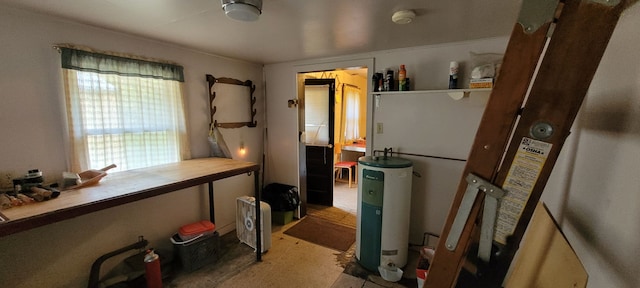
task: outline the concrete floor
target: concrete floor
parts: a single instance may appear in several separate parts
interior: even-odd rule
[[[316,287],[320,288],[331,287],[339,288],[346,287],[416,287],[415,280],[401,281],[402,284],[388,282],[382,279],[378,274],[359,268],[354,258],[355,244],[348,251],[343,252],[327,248],[283,234],[288,228],[296,224],[298,219],[285,225],[272,227],[272,246],[262,257],[262,262],[255,262],[255,254],[249,246],[239,243],[234,233],[229,233],[221,237],[221,258],[213,264],[209,265],[190,273],[184,273],[173,278],[165,287],[208,287]],[[321,213],[340,218],[346,225],[351,224],[355,228],[356,199],[357,187],[348,188],[346,183],[338,183],[334,189],[334,208]],[[309,214],[314,213],[314,207],[309,207]]]

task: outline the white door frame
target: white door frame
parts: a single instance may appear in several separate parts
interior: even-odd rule
[[[347,68],[350,67],[367,67],[367,83],[370,83],[374,72],[374,58],[363,58],[361,59],[355,59],[331,62],[309,63],[294,65],[294,75],[291,76],[296,80],[296,84],[295,88],[296,98],[298,98],[298,74],[319,71],[327,71]],[[373,115],[374,111],[373,106],[373,98],[372,93],[373,89],[367,89],[367,96],[366,137],[366,154],[371,154],[374,134],[373,123]],[[296,171],[300,171],[300,153],[299,149],[300,145],[296,145],[297,149],[296,154],[297,159],[296,163],[298,166]],[[301,187],[300,178],[298,174],[297,181],[297,187]],[[296,217],[300,218],[300,208],[296,212]],[[300,115],[297,115],[296,119],[299,119]]]

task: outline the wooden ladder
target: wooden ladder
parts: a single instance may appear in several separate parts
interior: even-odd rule
[[[523,0],[518,20],[514,27],[503,59],[503,63],[485,110],[455,197],[443,229],[424,287],[500,287],[563,145],[586,93],[622,11],[638,0],[566,0],[562,2],[555,0]]]

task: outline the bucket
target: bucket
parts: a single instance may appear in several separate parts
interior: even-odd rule
[[[394,268],[389,268],[381,266],[378,266],[378,270],[382,278],[387,281],[392,282],[396,282],[400,280],[402,278],[403,272],[400,268],[392,267]]]
[[[423,247],[420,252],[420,257],[419,257],[416,269],[416,276],[418,287],[423,287],[425,281],[427,276],[429,267],[436,251],[432,248],[427,247]]]

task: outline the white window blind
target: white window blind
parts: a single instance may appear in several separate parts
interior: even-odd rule
[[[164,64],[112,56],[79,50],[62,48],[63,70],[71,152],[71,167],[72,171],[102,168],[115,163],[119,170],[127,170],[180,161],[189,157],[182,91],[182,67],[175,67]]]

